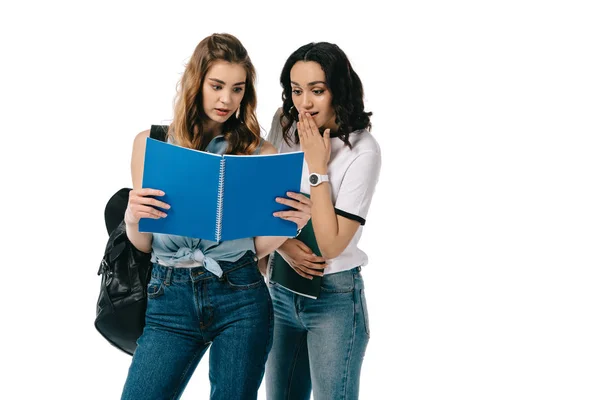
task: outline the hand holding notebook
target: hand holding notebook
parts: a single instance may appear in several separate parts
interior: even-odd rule
[[[282,287],[294,293],[310,298],[317,299],[320,293],[322,276],[318,275],[312,275],[312,280],[300,275],[277,251],[273,255],[270,261],[270,281],[278,284]],[[298,241],[305,245],[309,250],[320,258],[315,258],[314,260],[325,260],[321,257],[321,253],[317,243],[312,225],[312,220],[309,220],[294,242]],[[307,276],[306,272],[302,273]]]
[[[300,240],[296,239],[290,239],[285,242],[277,251],[288,265],[300,276],[307,279],[313,279],[314,276],[322,276],[324,268],[326,268],[326,260],[324,257],[314,254],[313,250]]]

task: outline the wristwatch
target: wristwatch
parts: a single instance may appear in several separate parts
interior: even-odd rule
[[[309,176],[309,184],[312,186],[317,186],[323,182],[329,182],[329,179],[327,174],[321,175],[322,174],[312,173]]]

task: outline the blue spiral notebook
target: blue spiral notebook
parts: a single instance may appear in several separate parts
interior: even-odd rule
[[[159,198],[172,207],[165,211],[168,217],[159,219],[141,218],[139,226],[140,232],[163,233],[205,239],[217,242],[255,236],[296,236],[297,224],[273,216],[273,212],[285,210],[290,208],[275,201],[275,197],[286,197],[286,191],[299,192],[303,165],[304,152],[264,155],[220,155],[186,148],[148,138],[146,144],[142,187],[162,190],[166,194]]]

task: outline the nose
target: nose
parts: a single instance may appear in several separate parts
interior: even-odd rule
[[[310,93],[306,92],[305,91],[302,95],[301,102],[301,109],[306,111],[311,109],[313,105],[312,101],[310,97]]]
[[[229,92],[225,90],[223,90],[219,99],[222,103],[226,105],[230,103],[231,99],[231,96]]]

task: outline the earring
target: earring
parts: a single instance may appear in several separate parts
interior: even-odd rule
[[[299,117],[299,115],[296,109],[294,108],[296,107],[292,105],[289,110],[290,115],[291,115],[294,120],[298,121]],[[294,112],[295,111],[295,114]]]
[[[236,119],[239,119],[240,117],[240,108],[238,108],[235,115]]]

